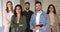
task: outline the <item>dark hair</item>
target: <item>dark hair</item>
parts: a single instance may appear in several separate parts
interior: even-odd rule
[[[7,6],[8,3],[11,3],[12,6],[13,4],[11,1],[7,1],[6,6],[6,10],[8,14],[9,10]],[[13,7],[11,8],[12,10],[13,13]]]
[[[56,14],[55,6],[52,4],[51,3],[48,7],[47,12],[48,15],[50,13],[49,9],[51,5],[54,9],[53,13]]]
[[[25,6],[27,4],[31,5],[30,4],[29,2],[25,2]]]
[[[43,4],[39,1],[37,1],[36,0],[35,5],[39,3],[41,5]]]
[[[21,11],[20,15],[21,14],[22,16],[22,6],[18,4],[15,6],[14,13],[14,15],[17,16],[16,9],[18,7],[20,7]]]

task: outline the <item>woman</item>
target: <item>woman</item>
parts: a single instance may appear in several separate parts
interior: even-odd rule
[[[6,10],[4,12],[4,32],[9,32],[10,27],[11,17],[13,14],[13,5],[11,1],[8,1],[6,4]]]
[[[16,5],[14,11],[14,15],[12,16],[11,23],[11,32],[25,32],[25,31],[27,27],[26,17],[22,15],[22,9],[21,5]]]
[[[57,17],[55,8],[53,4],[51,4],[48,6],[47,13],[49,15],[50,21],[50,32],[59,32],[59,26],[58,17]]]
[[[4,12],[4,17],[3,15],[4,19],[4,32],[9,32],[10,27],[11,17],[13,14],[13,5],[11,1],[8,1],[6,4],[6,10]]]

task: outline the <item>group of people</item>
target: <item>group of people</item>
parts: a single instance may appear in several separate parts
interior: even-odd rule
[[[5,22],[4,27],[4,32],[59,32],[59,24],[58,17],[56,13],[55,6],[52,4],[49,5],[47,11],[47,13],[45,13],[42,9],[42,3],[39,1],[35,2],[35,12],[31,11],[30,8],[30,3],[29,2],[25,2],[25,10],[23,12],[23,9],[21,5],[19,4],[16,5],[14,9],[13,8],[13,3],[11,1],[7,1],[6,5],[6,9],[3,14],[4,16],[4,24]]]

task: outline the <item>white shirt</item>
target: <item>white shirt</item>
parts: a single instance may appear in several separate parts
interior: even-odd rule
[[[10,12],[8,14],[10,18],[10,21],[13,14],[10,10]]]
[[[37,12],[36,19],[36,25],[38,25],[40,20],[40,17],[42,13],[42,11],[38,11],[40,12]],[[39,29],[37,29],[36,32],[39,32]]]

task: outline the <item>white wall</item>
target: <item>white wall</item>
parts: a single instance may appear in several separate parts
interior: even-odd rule
[[[2,6],[1,8],[2,3],[1,0],[0,1],[0,28],[2,25]]]

